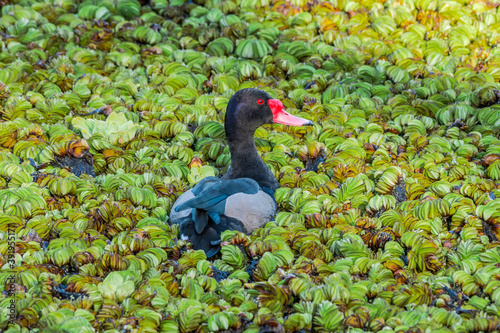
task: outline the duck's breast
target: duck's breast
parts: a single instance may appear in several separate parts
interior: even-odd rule
[[[238,220],[242,222],[248,234],[259,228],[264,226],[268,222],[274,219],[277,208],[275,201],[270,195],[260,189],[257,193],[253,194],[238,193],[230,196],[226,199],[225,211],[224,215]]]

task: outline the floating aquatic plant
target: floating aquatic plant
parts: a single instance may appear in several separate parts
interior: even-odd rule
[[[106,121],[103,121],[91,119],[86,119],[79,117],[74,118],[71,123],[75,128],[81,131],[82,135],[85,139],[90,139],[93,135],[98,133],[104,136],[110,144],[119,146],[124,145],[133,139],[140,126],[129,120],[128,121],[123,113],[112,112],[107,116]]]
[[[48,332],[142,331],[155,332],[296,332],[305,331],[490,332],[499,331],[500,143],[500,54],[497,50],[499,13],[495,2],[403,1],[326,1],[320,2],[268,0],[186,1],[181,0],[51,1],[0,1],[0,291],[0,328],[6,332],[37,330]],[[223,127],[226,105],[235,90],[256,87],[281,100],[289,112],[315,122],[310,129],[264,125],[255,135],[257,149],[282,186],[275,194],[279,209],[275,219],[249,236],[232,230],[222,233],[221,253],[212,260],[179,237],[178,227],[167,222],[174,201],[206,175],[222,175],[231,163]],[[14,304],[16,318],[9,324],[8,305]]]

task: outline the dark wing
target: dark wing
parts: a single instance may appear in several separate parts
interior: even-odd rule
[[[231,195],[238,193],[254,194],[258,192],[260,188],[258,184],[255,180],[248,178],[231,179],[227,180],[213,177],[207,177],[201,181],[193,188],[192,193],[196,196],[175,208],[176,211],[180,211],[189,208],[197,208],[209,210],[210,208]]]
[[[252,194],[256,194],[260,188],[258,184],[255,180],[247,178],[229,179],[223,179],[212,177],[207,177],[201,181],[193,188],[192,192],[195,196],[175,208],[177,212],[187,209],[191,209],[191,217],[181,223],[181,234],[187,237],[192,241],[196,248],[200,248],[205,250],[209,257],[208,251],[216,251],[209,256],[217,253],[220,240],[220,235],[224,230],[231,229],[242,229],[241,222],[230,219],[224,216],[226,203],[226,199],[232,195],[239,193]]]

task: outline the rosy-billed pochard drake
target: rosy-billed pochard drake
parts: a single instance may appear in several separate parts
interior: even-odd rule
[[[233,95],[228,104],[225,117],[225,130],[231,156],[231,166],[222,178],[212,177],[204,178],[194,187],[181,195],[175,203],[170,213],[170,222],[180,224],[180,233],[182,239],[191,241],[195,249],[203,249],[209,258],[220,250],[220,234],[227,229],[236,230],[249,234],[273,219],[276,213],[277,206],[274,195],[276,189],[280,186],[276,178],[260,157],[257,151],[254,139],[254,133],[261,125],[274,123],[294,126],[313,125],[310,121],[290,114],[284,111],[282,102],[276,99],[272,99],[270,95],[261,90],[249,88],[240,90]]]

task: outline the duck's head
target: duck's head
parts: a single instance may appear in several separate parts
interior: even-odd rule
[[[225,123],[226,127],[226,131],[231,128],[241,130],[255,131],[259,127],[265,124],[272,124],[272,123],[296,126],[312,125],[311,121],[290,114],[285,111],[282,103],[279,99],[274,99],[266,92],[258,89],[250,88],[237,91],[233,96],[228,103]]]

